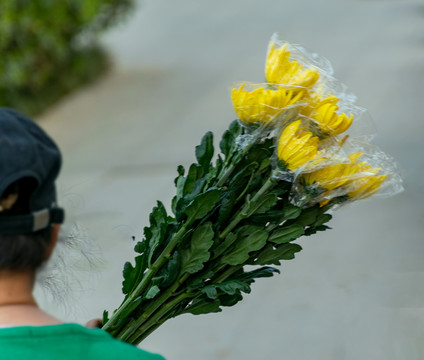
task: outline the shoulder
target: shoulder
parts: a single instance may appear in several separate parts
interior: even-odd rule
[[[103,331],[99,329],[98,328],[90,331],[96,333],[96,341],[93,341],[92,346],[92,351],[98,355],[96,356],[101,356],[103,360],[107,359],[111,359],[124,358],[127,360],[137,359],[142,360],[165,360],[162,356],[158,354],[154,354],[141,349],[134,346],[115,339],[108,334]]]
[[[97,357],[101,358],[104,360],[111,359],[124,358],[127,360],[166,360],[160,355],[151,353],[116,339],[106,332],[100,329],[88,329],[81,326],[80,330],[82,334],[84,334],[86,338],[86,342],[88,346],[88,351]]]
[[[122,359],[129,360],[165,360],[162,356],[148,352],[131,345],[115,339],[108,333],[100,329],[89,329],[77,324],[61,324],[61,325],[34,327],[29,326],[0,329],[0,348],[2,349],[1,360],[3,360],[6,351],[6,359],[32,358],[35,352],[38,358],[51,359],[63,358],[61,359],[108,360]],[[16,357],[18,353],[23,356]],[[37,345],[35,350],[34,346],[35,342]]]

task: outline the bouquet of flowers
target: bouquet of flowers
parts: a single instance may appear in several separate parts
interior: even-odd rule
[[[374,194],[389,195],[402,190],[401,180],[395,170],[394,161],[368,141],[369,137],[358,130],[364,110],[356,105],[354,96],[346,92],[346,88],[334,78],[330,64],[325,60],[296,46],[281,42],[274,35],[269,45],[265,68],[266,84],[243,83],[232,89],[232,101],[238,119],[232,122],[219,143],[220,153],[214,157],[213,133],[207,132],[195,150],[196,160],[187,170],[180,166],[175,180],[176,194],[172,201],[172,216],[159,201],[150,214],[150,225],[144,228],[144,239],[135,244],[135,263],[126,262],[123,272],[123,303],[110,315],[104,311],[103,328],[115,337],[133,344],[139,343],[168,319],[183,314],[203,314],[221,311],[222,306],[232,306],[242,300],[243,294],[250,293],[252,283],[259,278],[272,276],[279,271],[275,266],[293,258],[303,248],[294,242],[297,238],[329,229],[327,224],[336,208],[348,203],[369,197]]]

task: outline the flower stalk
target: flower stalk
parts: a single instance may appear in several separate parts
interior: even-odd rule
[[[127,298],[124,302],[114,313],[107,323],[103,325],[103,330],[107,331],[112,330],[114,325],[116,324],[119,319],[122,312],[141,294],[145,291],[151,280],[164,263],[170,259],[172,251],[178,243],[184,234],[186,229],[189,224],[184,224],[179,231],[170,242],[164,250],[158,259],[146,273],[142,280],[131,294],[129,294]]]

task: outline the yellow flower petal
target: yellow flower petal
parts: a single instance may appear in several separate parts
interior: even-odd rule
[[[378,175],[380,168],[372,168],[367,162],[357,162],[362,153],[353,153],[348,156],[350,162],[331,165],[309,173],[302,175],[301,182],[307,186],[315,185],[324,191],[317,199],[322,206],[328,202],[327,200],[335,196],[347,195],[349,198],[362,199],[370,196],[379,190],[387,175]]]
[[[358,200],[367,198],[376,193],[380,188],[383,182],[387,177],[387,175],[371,175],[367,176],[364,176],[354,181],[351,186],[355,189],[346,194],[351,198],[354,198]]]
[[[313,86],[318,80],[320,75],[317,69],[303,69],[303,65],[299,64],[299,62],[295,60],[290,61],[290,53],[287,49],[287,44],[284,44],[281,48],[276,48],[275,42],[271,41],[270,43],[266,61],[265,72],[267,82],[279,84],[286,84],[309,88]]]
[[[294,170],[314,159],[318,152],[318,138],[312,135],[312,133],[305,131],[300,126],[302,121],[298,120],[285,127],[279,139],[277,150],[278,157],[285,163],[290,170]]]
[[[319,101],[315,100],[313,107],[308,110],[306,115],[310,117],[315,121],[321,132],[329,136],[333,136],[338,135],[348,130],[351,125],[353,121],[353,117],[352,113],[349,117],[344,113],[340,114],[336,113],[339,109],[336,103],[340,100],[337,97],[331,96]]]
[[[244,90],[245,84],[242,84],[239,89],[232,89],[232,95],[233,107],[240,120],[246,123],[261,123],[266,125],[270,124],[288,108],[296,104],[300,100],[302,99],[304,92],[295,92],[280,86],[276,90],[270,89],[258,88],[251,91]]]

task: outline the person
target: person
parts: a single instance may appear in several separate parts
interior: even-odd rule
[[[78,324],[63,322],[40,309],[33,295],[33,290],[37,270],[51,256],[58,238],[59,229],[64,220],[64,210],[56,205],[55,181],[61,166],[61,154],[53,140],[32,120],[12,109],[0,108],[0,343],[0,356],[1,360],[39,359],[47,360],[88,359],[164,360],[162,356],[149,353],[138,348],[115,339],[106,332],[98,328],[88,328]]]

